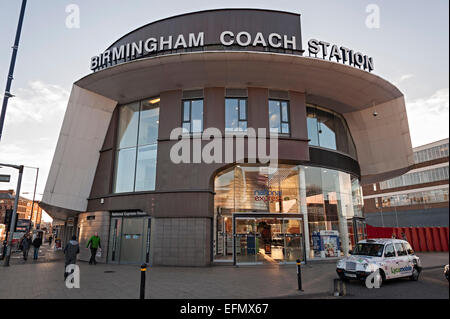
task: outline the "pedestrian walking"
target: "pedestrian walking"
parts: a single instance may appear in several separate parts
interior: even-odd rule
[[[53,237],[50,235],[48,239],[49,243],[49,247],[50,247],[52,243]]]
[[[37,235],[32,242],[32,244],[34,248],[34,254],[33,259],[35,260],[39,259],[38,258],[39,249],[42,244],[42,238],[38,235]]]
[[[67,266],[71,264],[76,264],[76,259],[79,252],[79,245],[75,235],[73,235],[72,238],[65,247],[64,251],[65,257],[64,279],[65,281],[69,273],[66,272],[66,270]]]
[[[28,233],[23,236],[23,237],[20,244],[20,247],[23,253],[23,259],[26,261],[28,257],[28,253],[32,242],[31,239],[30,235]]]
[[[407,241],[407,237],[405,233],[403,231],[401,234],[403,240]]]
[[[97,263],[95,257],[96,259],[96,254],[98,249],[100,248],[101,250],[101,246],[100,237],[99,237],[97,232],[95,232],[95,233],[89,240],[86,247],[89,248],[90,248],[91,253],[91,257],[89,262],[90,266],[92,264],[96,265]]]

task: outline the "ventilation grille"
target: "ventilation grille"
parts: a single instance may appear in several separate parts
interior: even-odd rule
[[[226,97],[247,97],[248,95],[247,89],[233,88],[227,88],[225,93],[226,95]]]
[[[289,92],[287,91],[273,90],[269,90],[269,98],[278,99],[283,99],[288,100],[289,98]]]
[[[199,98],[203,98],[203,89],[200,89],[196,90],[189,90],[183,91],[183,99],[190,99]]]

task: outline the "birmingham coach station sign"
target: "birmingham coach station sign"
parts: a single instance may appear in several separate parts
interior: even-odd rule
[[[131,32],[117,41],[102,53],[91,58],[90,69],[95,72],[111,66],[135,60],[158,55],[164,55],[183,52],[229,50],[272,52],[286,54],[303,55],[301,32],[300,14],[275,11],[247,9],[226,9],[205,11],[177,16],[151,23]],[[313,39],[308,42],[309,56],[346,64],[369,71],[373,71],[373,59],[359,52],[322,41]]]

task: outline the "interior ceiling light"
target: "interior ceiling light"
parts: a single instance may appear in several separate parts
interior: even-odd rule
[[[160,98],[159,97],[151,100],[149,100],[150,105],[151,104],[155,104],[160,102]]]

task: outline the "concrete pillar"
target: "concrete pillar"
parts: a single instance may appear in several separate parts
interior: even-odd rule
[[[339,232],[340,233],[341,245],[344,256],[348,256],[349,246],[349,237],[347,221],[348,218],[353,218],[354,216],[352,196],[351,179],[350,175],[342,172],[338,172],[338,177],[336,180],[336,185],[338,205]]]

